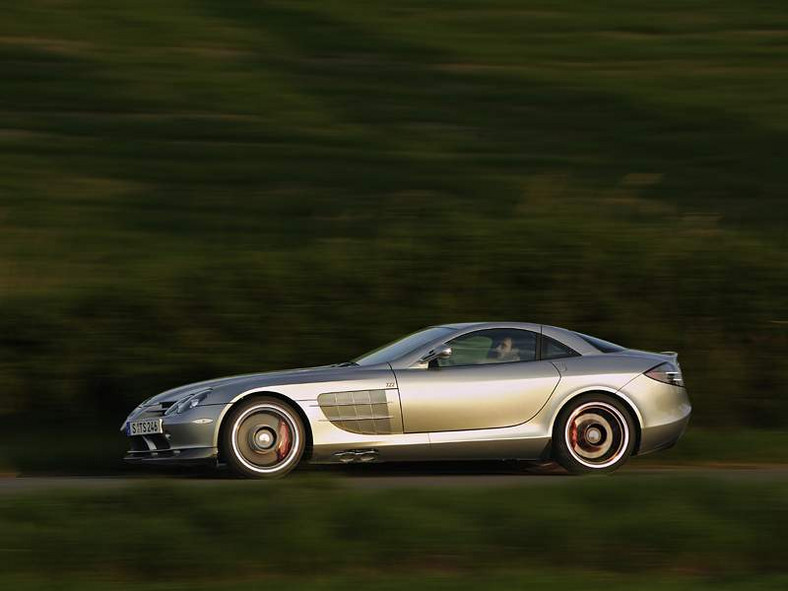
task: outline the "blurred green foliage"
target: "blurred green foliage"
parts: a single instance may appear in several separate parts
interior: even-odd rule
[[[469,576],[465,573],[411,574],[388,573],[384,576],[376,575],[334,575],[306,578],[301,576],[279,577],[264,577],[238,582],[233,580],[204,582],[187,581],[144,582],[119,580],[95,582],[82,579],[60,579],[55,585],[59,591],[77,590],[82,591],[212,591],[218,588],[228,591],[265,591],[272,588],[282,591],[345,591],[350,588],[361,588],[372,591],[411,591],[415,589],[431,591],[474,591],[480,589],[492,589],[500,591],[520,591],[524,589],[539,588],[597,591],[628,591],[635,588],[641,591],[749,591],[753,589],[760,591],[783,591],[788,581],[786,576],[758,576],[754,578],[719,579],[688,574],[668,576],[626,576],[603,573],[561,573],[544,570],[506,571]],[[39,576],[29,577],[4,577],[0,576],[0,583],[19,591],[28,591],[53,588],[53,582]]]
[[[404,2],[203,0],[71,1],[29,0],[4,7],[0,27],[0,406],[5,422],[28,426],[66,417],[103,425],[108,438],[137,401],[168,387],[217,375],[341,361],[426,324],[479,319],[519,319],[574,328],[636,348],[678,350],[695,407],[696,425],[785,428],[788,415],[788,249],[786,192],[788,8],[781,2],[689,1],[659,3],[489,0],[485,2],[408,0]]]
[[[483,577],[500,570],[524,571],[555,568],[566,576],[575,571],[663,576],[692,574],[716,579],[786,575],[788,547],[777,542],[788,524],[788,488],[783,477],[742,478],[622,477],[573,480],[569,486],[561,476],[528,486],[504,487],[353,490],[323,479],[294,479],[284,482],[143,482],[135,486],[78,492],[52,491],[5,498],[0,506],[0,546],[3,550],[3,577],[44,577],[50,579],[156,581],[244,579],[252,577],[303,576],[315,580],[332,575],[363,574],[380,576],[452,573]]]

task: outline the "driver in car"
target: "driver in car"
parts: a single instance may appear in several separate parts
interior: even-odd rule
[[[503,362],[520,361],[520,350],[514,346],[513,341],[511,337],[505,337],[492,349],[493,357],[497,362]]]

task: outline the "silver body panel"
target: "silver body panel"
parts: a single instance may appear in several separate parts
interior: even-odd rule
[[[147,401],[131,413],[126,421],[161,416],[165,433],[153,448],[138,440],[125,459],[132,461],[160,462],[217,459],[221,422],[233,404],[250,396],[265,394],[280,397],[299,409],[309,431],[311,462],[337,462],[344,451],[374,450],[378,460],[474,459],[541,459],[548,453],[554,425],[560,410],[575,397],[588,392],[605,392],[618,398],[629,407],[637,423],[639,442],[635,453],[647,453],[673,444],[683,433],[692,411],[685,388],[653,380],[643,373],[675,356],[631,350],[604,354],[573,331],[538,324],[494,322],[446,325],[451,331],[386,363],[356,366],[328,366],[220,378],[169,390]],[[579,355],[559,359],[433,368],[419,361],[432,349],[459,336],[482,330],[500,328],[523,330],[550,337],[574,350]],[[191,393],[211,389],[203,403],[180,414],[164,411]]]
[[[534,417],[550,397],[560,380],[560,373],[550,361],[528,362],[433,369],[413,368],[399,369],[395,371],[400,396],[405,432],[436,432],[502,428],[525,423]]]

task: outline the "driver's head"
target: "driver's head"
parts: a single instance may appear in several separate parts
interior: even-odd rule
[[[513,347],[513,343],[511,337],[505,337],[500,340],[498,344],[494,349],[494,350],[498,359],[504,358],[512,352]]]

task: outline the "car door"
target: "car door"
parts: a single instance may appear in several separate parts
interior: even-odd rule
[[[409,433],[499,428],[520,424],[532,418],[546,402],[560,380],[560,374],[551,362],[537,360],[538,335],[531,331],[516,329],[486,329],[462,335],[447,343],[453,348],[449,359],[437,360],[428,368],[416,367],[395,370],[400,395],[404,432]]]

